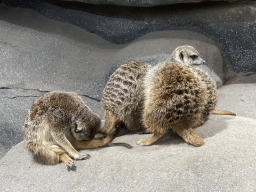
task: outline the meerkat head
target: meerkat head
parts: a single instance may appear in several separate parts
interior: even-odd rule
[[[91,140],[95,135],[97,133],[101,126],[101,121],[99,116],[95,114],[95,118],[94,116],[89,117],[91,118],[89,119],[85,117],[81,119],[80,118],[74,121],[71,126],[71,131],[74,137],[78,140]]]
[[[179,62],[183,64],[192,66],[193,65],[200,65],[205,63],[205,62],[201,57],[200,59],[199,53],[196,49],[191,46],[186,45],[184,46],[180,46],[176,48],[173,52],[171,56],[171,61],[175,62]]]

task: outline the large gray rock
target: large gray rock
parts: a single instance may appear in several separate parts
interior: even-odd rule
[[[0,5],[0,109],[0,159],[0,191],[171,191],[256,191],[255,162],[256,117],[255,106],[255,75],[246,76],[228,80],[228,84],[220,89],[218,109],[226,109],[234,112],[239,116],[211,116],[208,122],[194,131],[205,139],[205,144],[199,148],[195,148],[185,143],[182,139],[172,132],[166,134],[162,139],[152,146],[148,147],[141,147],[136,145],[137,140],[151,135],[126,135],[116,138],[111,146],[93,150],[85,150],[81,152],[91,154],[91,159],[84,161],[76,161],[77,172],[68,172],[62,164],[54,166],[47,166],[36,163],[22,142],[18,143],[23,140],[22,126],[27,112],[35,100],[46,92],[55,90],[74,91],[81,95],[91,109],[102,116],[102,109],[100,103],[104,86],[109,77],[116,68],[128,60],[137,59],[153,65],[169,58],[173,49],[182,44],[189,44],[196,47],[206,61],[211,74],[221,81],[227,77],[227,68],[222,58],[221,52],[212,40],[197,33],[185,31],[169,31],[150,33],[128,44],[119,45],[108,42],[95,35],[68,24],[49,20],[33,11],[20,8],[10,8]],[[51,7],[46,6],[44,11]],[[37,9],[41,6],[46,5],[42,3]]]
[[[149,7],[156,6],[173,4],[186,3],[197,3],[207,1],[226,1],[230,2],[243,1],[241,0],[71,0],[74,2],[78,2],[94,4],[110,5],[128,6],[145,7]],[[64,1],[69,1],[70,3],[70,0],[61,0]]]
[[[197,148],[187,144],[182,139],[172,132],[165,135],[162,139],[152,146],[145,147],[141,147],[135,144],[139,139],[148,137],[151,135],[126,135],[116,138],[111,146],[93,150],[85,150],[80,152],[91,154],[91,159],[83,161],[76,161],[77,171],[67,171],[63,163],[53,166],[42,165],[34,161],[31,155],[25,147],[23,142],[12,148],[0,161],[0,191],[113,191],[187,191],[191,192],[206,191],[256,191],[256,156],[255,149],[256,132],[255,128],[256,120],[251,118],[227,116],[211,116],[205,125],[194,130],[204,138],[205,144]]]
[[[53,21],[33,11],[20,8],[8,8],[0,5],[0,65],[2,69],[0,72],[0,96],[2,100],[0,104],[1,109],[0,113],[1,117],[0,128],[0,158],[14,145],[23,140],[23,135],[22,128],[27,112],[35,100],[47,92],[56,90],[65,91],[75,91],[84,98],[90,108],[102,117],[103,111],[100,102],[104,87],[110,75],[121,65],[130,60],[139,60],[154,65],[169,58],[171,53],[177,46],[187,44],[191,45],[198,49],[206,63],[205,67],[220,85],[225,78],[225,73],[222,69],[224,68],[222,56],[220,51],[211,39],[197,33],[185,31],[177,33],[173,31],[153,32],[146,35],[129,44],[121,45],[117,45],[106,41],[94,34],[89,33],[79,28],[69,24]]]
[[[100,36],[110,42],[118,44],[125,44],[130,43],[136,39],[150,32],[167,30],[180,30],[192,31],[201,34],[210,38],[216,43],[221,52],[224,57],[225,66],[224,71],[233,77],[235,73],[241,73],[256,72],[256,59],[255,55],[256,49],[255,35],[256,17],[255,11],[256,1],[246,1],[233,3],[217,2],[206,3],[180,4],[165,6],[159,6],[151,8],[143,8],[116,6],[98,6],[80,3],[78,4],[67,2],[58,4],[56,0],[51,3],[47,0],[32,1],[30,0],[18,0],[14,1],[4,0],[2,2],[9,6],[15,6],[22,7],[34,10],[47,17],[58,21],[70,23],[84,29],[89,32],[94,33]],[[13,20],[23,26],[29,25],[24,18],[14,14],[9,14],[10,19]],[[179,37],[179,31],[175,32]]]
[[[232,111],[233,112],[240,116],[248,117],[256,119],[256,75],[251,75],[247,76],[242,76],[231,79],[227,82],[225,86],[221,87],[218,91],[218,101],[217,108],[220,108]]]

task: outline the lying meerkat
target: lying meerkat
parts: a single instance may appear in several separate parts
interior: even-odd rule
[[[84,149],[101,147],[112,141],[118,133],[118,128],[113,130],[109,136],[102,140],[92,140],[92,139],[100,127],[101,123],[100,117],[91,110],[77,94],[70,92],[50,92],[35,101],[34,104],[27,114],[23,128],[25,135],[25,140],[26,146],[33,155],[38,161],[48,165],[53,165],[63,161],[68,169],[76,168],[72,159],[79,160],[84,160],[90,157],[87,153],[87,155],[79,153],[76,149]]]
[[[138,144],[143,145],[149,145],[160,139],[167,130],[172,129],[182,137],[187,142],[195,146],[201,146],[204,140],[196,134],[192,129],[204,123],[211,112],[215,114],[234,114],[230,112],[221,110],[217,111],[214,110],[217,100],[217,88],[215,82],[211,80],[208,76],[199,69],[193,68],[190,66],[203,64],[204,60],[200,58],[197,50],[190,46],[180,46],[172,53],[170,61],[161,63],[153,67],[144,63],[137,61],[128,62],[117,69],[111,76],[105,87],[103,95],[102,103],[104,110],[104,116],[106,123],[100,132],[104,134],[108,133],[114,129],[117,124],[124,123],[126,127],[129,131],[138,131],[145,128],[154,135],[148,139],[139,141]]]

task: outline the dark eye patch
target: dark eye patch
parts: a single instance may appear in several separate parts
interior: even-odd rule
[[[184,56],[182,52],[181,51],[180,55],[179,55],[181,60],[183,60]]]
[[[199,57],[196,55],[191,55],[190,58],[191,56],[192,60],[195,60]]]

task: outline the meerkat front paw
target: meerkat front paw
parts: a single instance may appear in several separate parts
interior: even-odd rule
[[[88,154],[82,154],[77,158],[75,159],[78,160],[85,160],[90,158],[90,155]]]
[[[151,144],[151,143],[148,142],[147,139],[142,139],[138,141],[137,144],[143,146],[147,146]]]

